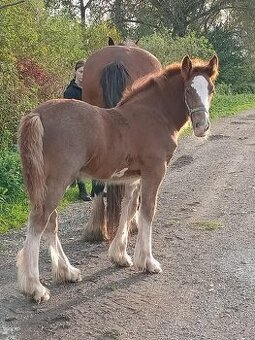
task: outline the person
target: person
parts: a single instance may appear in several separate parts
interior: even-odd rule
[[[66,99],[73,99],[82,100],[82,90],[83,72],[84,62],[85,61],[81,60],[76,62],[74,70],[75,72],[74,77],[66,88],[63,97]],[[79,190],[79,198],[83,200],[84,201],[90,201],[92,200],[90,196],[87,192],[87,190],[84,181],[83,181],[78,177],[76,180]]]

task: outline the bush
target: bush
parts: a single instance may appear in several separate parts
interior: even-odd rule
[[[194,32],[182,38],[177,38],[173,39],[169,33],[167,32],[161,34],[155,33],[152,35],[143,38],[139,41],[139,45],[154,54],[161,62],[164,65],[177,61],[180,62],[183,57],[188,54],[192,58],[197,57],[195,58],[207,59],[211,57],[215,53],[211,45],[205,37],[197,37]]]
[[[248,94],[255,94],[255,84],[247,83],[240,83],[242,84],[237,84],[232,86],[233,88],[233,92],[237,94],[247,93]]]
[[[0,12],[1,31],[0,40],[0,137],[0,150],[16,143],[16,132],[21,116],[35,107],[40,103],[49,99],[62,97],[65,86],[73,75],[73,70],[75,62],[86,57],[95,50],[106,45],[108,35],[112,35],[114,39],[118,40],[119,36],[115,28],[109,23],[104,23],[87,28],[75,19],[63,14],[53,15],[48,13],[42,0],[28,0],[18,6],[12,6]]]
[[[4,150],[0,155],[0,202],[10,203],[13,202],[24,201],[25,197],[24,189],[23,184],[23,179],[21,174],[21,170],[19,158],[17,152]]]
[[[222,24],[218,24],[215,28],[207,33],[207,37],[213,46],[216,51],[219,58],[220,64],[220,71],[218,80],[220,83],[231,84],[232,88],[235,93],[253,93],[251,88],[246,84],[254,81],[254,65],[250,62],[239,36],[234,30],[227,28]]]
[[[233,91],[231,84],[222,83],[218,83],[220,84],[217,84],[216,89],[216,93],[222,95],[230,95],[234,92]]]

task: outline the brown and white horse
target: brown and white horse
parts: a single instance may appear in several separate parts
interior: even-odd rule
[[[209,106],[214,87],[213,82],[218,74],[218,59],[215,55],[209,62],[192,60],[186,55],[180,64],[172,65],[132,88],[115,108],[110,109],[100,108],[81,101],[60,99],[48,101],[39,106],[22,119],[19,130],[19,145],[25,185],[29,195],[31,206],[27,235],[23,249],[19,252],[17,260],[19,289],[25,294],[33,297],[38,302],[49,299],[49,291],[40,283],[38,265],[40,241],[43,234],[48,241],[51,254],[53,275],[56,281],[81,281],[80,271],[71,265],[63,250],[57,234],[58,226],[56,209],[66,189],[81,172],[88,177],[110,182],[125,183],[125,191],[118,230],[109,248],[109,255],[112,261],[121,266],[133,265],[131,259],[127,252],[127,226],[130,219],[130,199],[139,182],[141,186],[141,199],[139,212],[138,233],[134,256],[134,265],[140,270],[158,274],[161,270],[159,262],[152,256],[152,223],[155,211],[159,186],[163,179],[169,162],[177,145],[178,132],[187,121],[191,118],[194,134],[199,137],[204,137],[209,129]]]
[[[109,46],[102,48],[91,55],[85,62],[83,73],[83,100],[90,104],[106,108],[111,108],[117,105],[122,97],[124,90],[129,88],[135,80],[148,74],[154,72],[161,70],[161,64],[157,58],[147,51],[137,46],[136,43],[129,42],[118,45],[115,45],[113,40],[109,37]],[[87,241],[91,241],[107,239],[113,237],[118,227],[121,208],[121,203],[124,193],[124,185],[107,185],[107,203],[106,208],[104,203],[103,194],[104,185],[95,181],[93,184],[95,198],[92,203],[92,212],[90,218],[83,231],[83,239]],[[136,202],[138,201],[139,191],[137,189],[137,195],[133,195],[133,203],[134,211],[136,211]],[[99,132],[95,130],[95,135]]]

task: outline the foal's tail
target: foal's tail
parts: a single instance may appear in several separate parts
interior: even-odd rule
[[[41,208],[45,197],[46,191],[46,187],[44,170],[43,147],[43,141],[44,129],[39,115],[35,112],[31,112],[31,113],[23,117],[20,123],[18,134],[18,140],[21,160],[24,180],[25,186],[29,196],[32,207],[37,209]]]
[[[123,92],[127,86],[130,80],[130,76],[123,64],[114,62],[110,64],[104,68],[103,72],[102,72],[100,81],[103,92],[104,103],[106,108],[111,108],[117,105],[122,97]]]

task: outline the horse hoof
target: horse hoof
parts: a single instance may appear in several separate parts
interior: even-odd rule
[[[34,294],[33,299],[39,304],[41,303],[49,300],[50,296],[49,290],[43,286],[41,286],[41,288],[34,292]]]
[[[133,265],[133,263],[131,257],[127,254],[126,254],[122,256],[117,259],[115,259],[111,258],[111,261],[118,266],[123,267],[129,267]]]
[[[53,270],[53,277],[55,282],[78,282],[82,281],[82,277],[81,272],[80,270],[74,267],[69,265],[70,266],[63,266]]]
[[[118,256],[111,254],[110,250],[109,253],[109,257],[111,261],[111,262],[118,266],[123,267],[129,267],[133,265],[132,259],[131,258],[127,253],[118,255]]]
[[[137,258],[135,255],[135,267],[139,270],[155,274],[163,272],[162,271],[162,270],[159,262],[152,257],[144,258],[145,259]]]
[[[147,272],[155,274],[161,273],[162,271],[160,264],[157,260],[153,259],[153,260],[147,262],[146,269]]]

